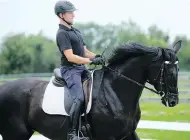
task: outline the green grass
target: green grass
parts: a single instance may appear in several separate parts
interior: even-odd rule
[[[36,130],[33,135],[39,135],[40,133],[39,134]]]
[[[141,113],[141,120],[150,120],[161,121],[178,122],[190,122],[190,104],[182,104],[184,103],[179,104],[176,106],[171,108],[167,107],[166,107],[160,103],[148,103],[142,102],[140,103]]]
[[[153,139],[158,140],[190,140],[190,132],[173,131],[167,130],[162,130],[146,129],[137,129],[137,131],[136,131],[138,136],[141,138]]]
[[[189,84],[189,82],[190,80],[179,80],[178,84]]]

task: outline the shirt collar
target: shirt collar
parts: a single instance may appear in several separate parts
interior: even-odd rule
[[[73,29],[71,27],[71,29],[66,26],[62,24],[59,24],[59,28],[61,29],[65,29],[63,30],[69,31]]]

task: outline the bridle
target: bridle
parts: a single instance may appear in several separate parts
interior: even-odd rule
[[[160,74],[159,84],[160,82],[161,90],[159,91],[157,91],[151,88],[147,87],[147,86],[140,83],[124,75],[118,71],[113,69],[109,67],[104,64],[101,65],[103,66],[101,67],[106,68],[115,73],[119,76],[125,79],[134,83],[143,88],[145,88],[161,96],[162,97],[161,100],[167,102],[168,98],[171,96],[176,97],[174,96],[178,96],[176,94],[168,92],[168,86],[166,76],[167,69],[166,66],[167,64],[171,64],[171,62],[169,61],[164,61],[160,68],[160,69],[155,79],[154,80],[155,83],[158,79]],[[146,81],[150,84],[151,84],[149,80]],[[173,64],[177,64],[178,61],[177,61]]]
[[[178,62],[179,61],[175,61],[175,63],[169,61],[165,61],[161,66],[161,67],[155,79],[153,80],[156,81],[157,81],[160,73],[160,77],[159,81],[160,87],[161,87],[159,92],[158,92],[161,97],[162,97],[161,100],[164,101],[166,102],[164,103],[168,103],[167,100],[168,102],[168,98],[172,96],[173,97],[177,97],[177,94],[176,94],[169,92],[168,91],[168,85],[166,75],[167,72],[168,74],[167,70],[167,66],[168,64],[173,65],[177,64]],[[146,82],[150,83],[149,81]]]
[[[109,67],[104,64],[101,65],[103,66],[101,67],[106,68],[115,73],[119,76],[124,78],[125,79],[134,83],[143,88],[145,88],[161,96],[162,97],[161,100],[167,102],[167,98],[168,100],[169,96],[173,96],[174,97],[178,95],[171,93],[168,92],[167,84],[166,75],[167,70],[166,65],[171,64],[177,64],[178,62],[179,61],[175,61],[175,63],[173,63],[169,61],[164,61],[160,68],[160,69],[155,79],[154,80],[154,81],[158,81],[157,80],[159,76],[160,73],[160,79],[159,81],[161,82],[159,82],[161,86],[161,91],[159,91],[159,92],[151,88],[147,87],[147,86],[140,83],[122,74],[116,70],[113,69]],[[104,53],[107,48],[108,47],[105,47],[101,55],[105,61]],[[149,80],[146,81],[150,84],[151,84]],[[165,89],[166,93],[165,93],[163,89],[164,89]],[[164,88],[163,87],[164,85]]]

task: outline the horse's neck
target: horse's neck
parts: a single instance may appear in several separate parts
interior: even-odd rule
[[[124,108],[124,111],[127,112],[130,110],[135,110],[142,92],[143,88],[134,83],[131,82],[126,79],[122,78],[119,76],[112,76],[115,77],[112,82],[111,79],[112,78],[106,78],[104,79],[109,79],[111,86],[111,87],[121,102]],[[146,76],[142,67],[144,67],[143,61],[140,62],[140,60],[134,59],[134,61],[129,61],[124,64],[121,66],[117,67],[122,73],[124,75],[144,85],[146,82]],[[116,73],[115,75],[117,75]]]

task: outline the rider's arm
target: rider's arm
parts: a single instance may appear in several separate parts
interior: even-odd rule
[[[72,49],[68,49],[64,51],[65,56],[66,56],[68,61],[71,62],[79,64],[89,64],[91,62],[89,58],[84,58],[77,55],[73,54],[73,50]]]
[[[84,58],[74,54],[73,53],[72,47],[70,42],[69,37],[66,33],[62,32],[60,32],[58,36],[58,40],[60,47],[61,50],[64,54],[69,62],[72,62],[78,64],[89,64],[91,62],[89,58]]]
[[[84,46],[85,53],[85,57],[89,58],[93,58],[97,55],[96,54],[90,51],[85,47],[87,46]]]

